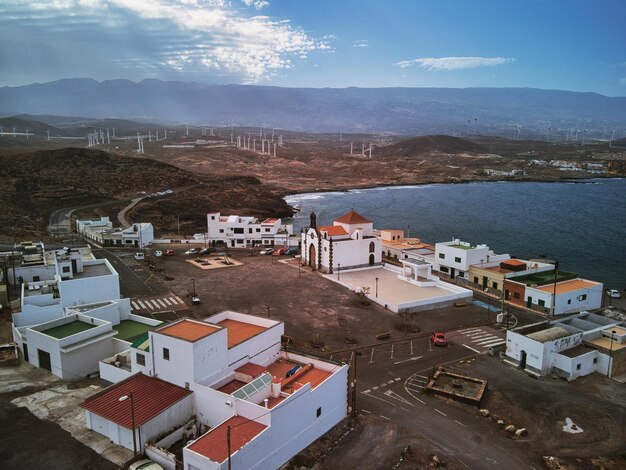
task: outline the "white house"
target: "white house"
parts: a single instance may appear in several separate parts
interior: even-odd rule
[[[545,376],[553,373],[569,380],[595,372],[606,375],[613,376],[626,372],[626,329],[617,325],[621,323],[602,316],[586,312],[582,312],[569,318],[542,322],[507,330],[506,347],[506,362],[519,368],[532,375]]]
[[[212,212],[207,214],[207,218],[208,236],[209,240],[222,242],[229,247],[238,248],[243,248],[257,246],[290,246],[294,244],[292,235],[293,231],[293,224],[284,224],[281,218],[269,218],[260,222],[255,217],[233,215],[227,216],[223,216],[218,212]],[[297,239],[295,243],[297,246]]]
[[[332,273],[337,270],[341,271],[380,266],[382,261],[382,240],[373,234],[373,223],[355,211],[351,211],[334,220],[332,226],[317,226],[315,213],[311,214],[310,227],[301,233],[301,241],[302,263],[328,273]]]
[[[127,228],[114,228],[108,217],[101,217],[100,219],[92,220],[76,220],[76,230],[85,237],[103,246],[115,246],[122,247],[143,248],[151,244],[154,239],[154,229],[151,223],[135,223]]]
[[[473,246],[470,243],[464,242],[459,239],[453,239],[452,241],[436,243],[435,248],[434,270],[449,275],[451,279],[458,277],[468,278],[468,272],[471,265],[503,261],[511,258],[508,254],[497,255],[485,244]]]
[[[162,432],[171,431],[176,424],[195,417],[202,429],[209,429],[183,448],[184,468],[188,470],[219,468],[227,468],[229,455],[225,440],[230,425],[230,459],[234,468],[277,468],[330,429],[347,415],[348,366],[282,350],[281,337],[284,332],[284,323],[225,310],[203,321],[183,319],[150,332],[135,342],[129,352],[132,364],[127,376],[107,390],[108,396],[121,396],[124,392],[122,388],[133,372],[144,377],[156,377],[182,390],[192,391],[192,410],[180,410],[172,422],[162,425]],[[90,411],[87,421],[89,427],[106,435],[117,425],[105,409],[93,410],[88,400],[81,406]],[[131,449],[132,442],[127,438],[114,440]],[[128,423],[127,409],[125,415],[115,417]],[[101,364],[101,374],[107,375],[109,371]]]

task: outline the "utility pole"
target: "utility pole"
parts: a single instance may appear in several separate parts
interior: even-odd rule
[[[227,427],[227,442],[228,462],[228,470],[232,470],[231,463],[231,427],[229,424]]]
[[[357,398],[357,356],[356,351],[354,351],[353,358],[353,371],[352,392],[352,416],[355,417],[357,416],[356,398]]]
[[[551,312],[552,310],[552,316],[555,316],[555,312],[556,304],[555,306],[556,300],[556,296],[557,284],[558,272],[559,262],[555,260],[554,277],[554,284],[552,300],[552,307]]]

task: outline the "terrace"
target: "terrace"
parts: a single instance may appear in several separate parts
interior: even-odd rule
[[[555,273],[553,269],[552,271],[539,272],[523,276],[512,278],[513,281],[522,283],[528,286],[541,286],[547,284],[555,284]],[[576,274],[563,271],[558,271],[556,275],[556,283],[578,278]]]
[[[139,322],[132,320],[124,320],[119,323],[112,328],[117,331],[116,339],[119,339],[124,341],[131,342],[150,331],[154,330],[159,325],[155,326]]]
[[[42,333],[57,339],[62,339],[91,329],[96,327],[98,325],[94,325],[77,320],[72,322],[61,325],[42,331]]]

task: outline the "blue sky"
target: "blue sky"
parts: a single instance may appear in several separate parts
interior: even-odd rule
[[[64,78],[89,77],[99,80],[123,78],[136,81],[148,78],[215,83],[247,83],[295,87],[387,87],[391,86],[466,87],[529,87],[597,92],[611,96],[626,96],[626,0],[384,0],[228,0],[0,0],[0,84],[13,86]]]

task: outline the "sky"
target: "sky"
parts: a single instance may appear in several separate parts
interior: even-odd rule
[[[291,87],[523,87],[595,92],[610,96],[626,96],[626,0],[187,0],[0,0],[0,86],[17,86],[66,78],[125,79],[136,81],[153,78],[210,84],[252,84]]]

